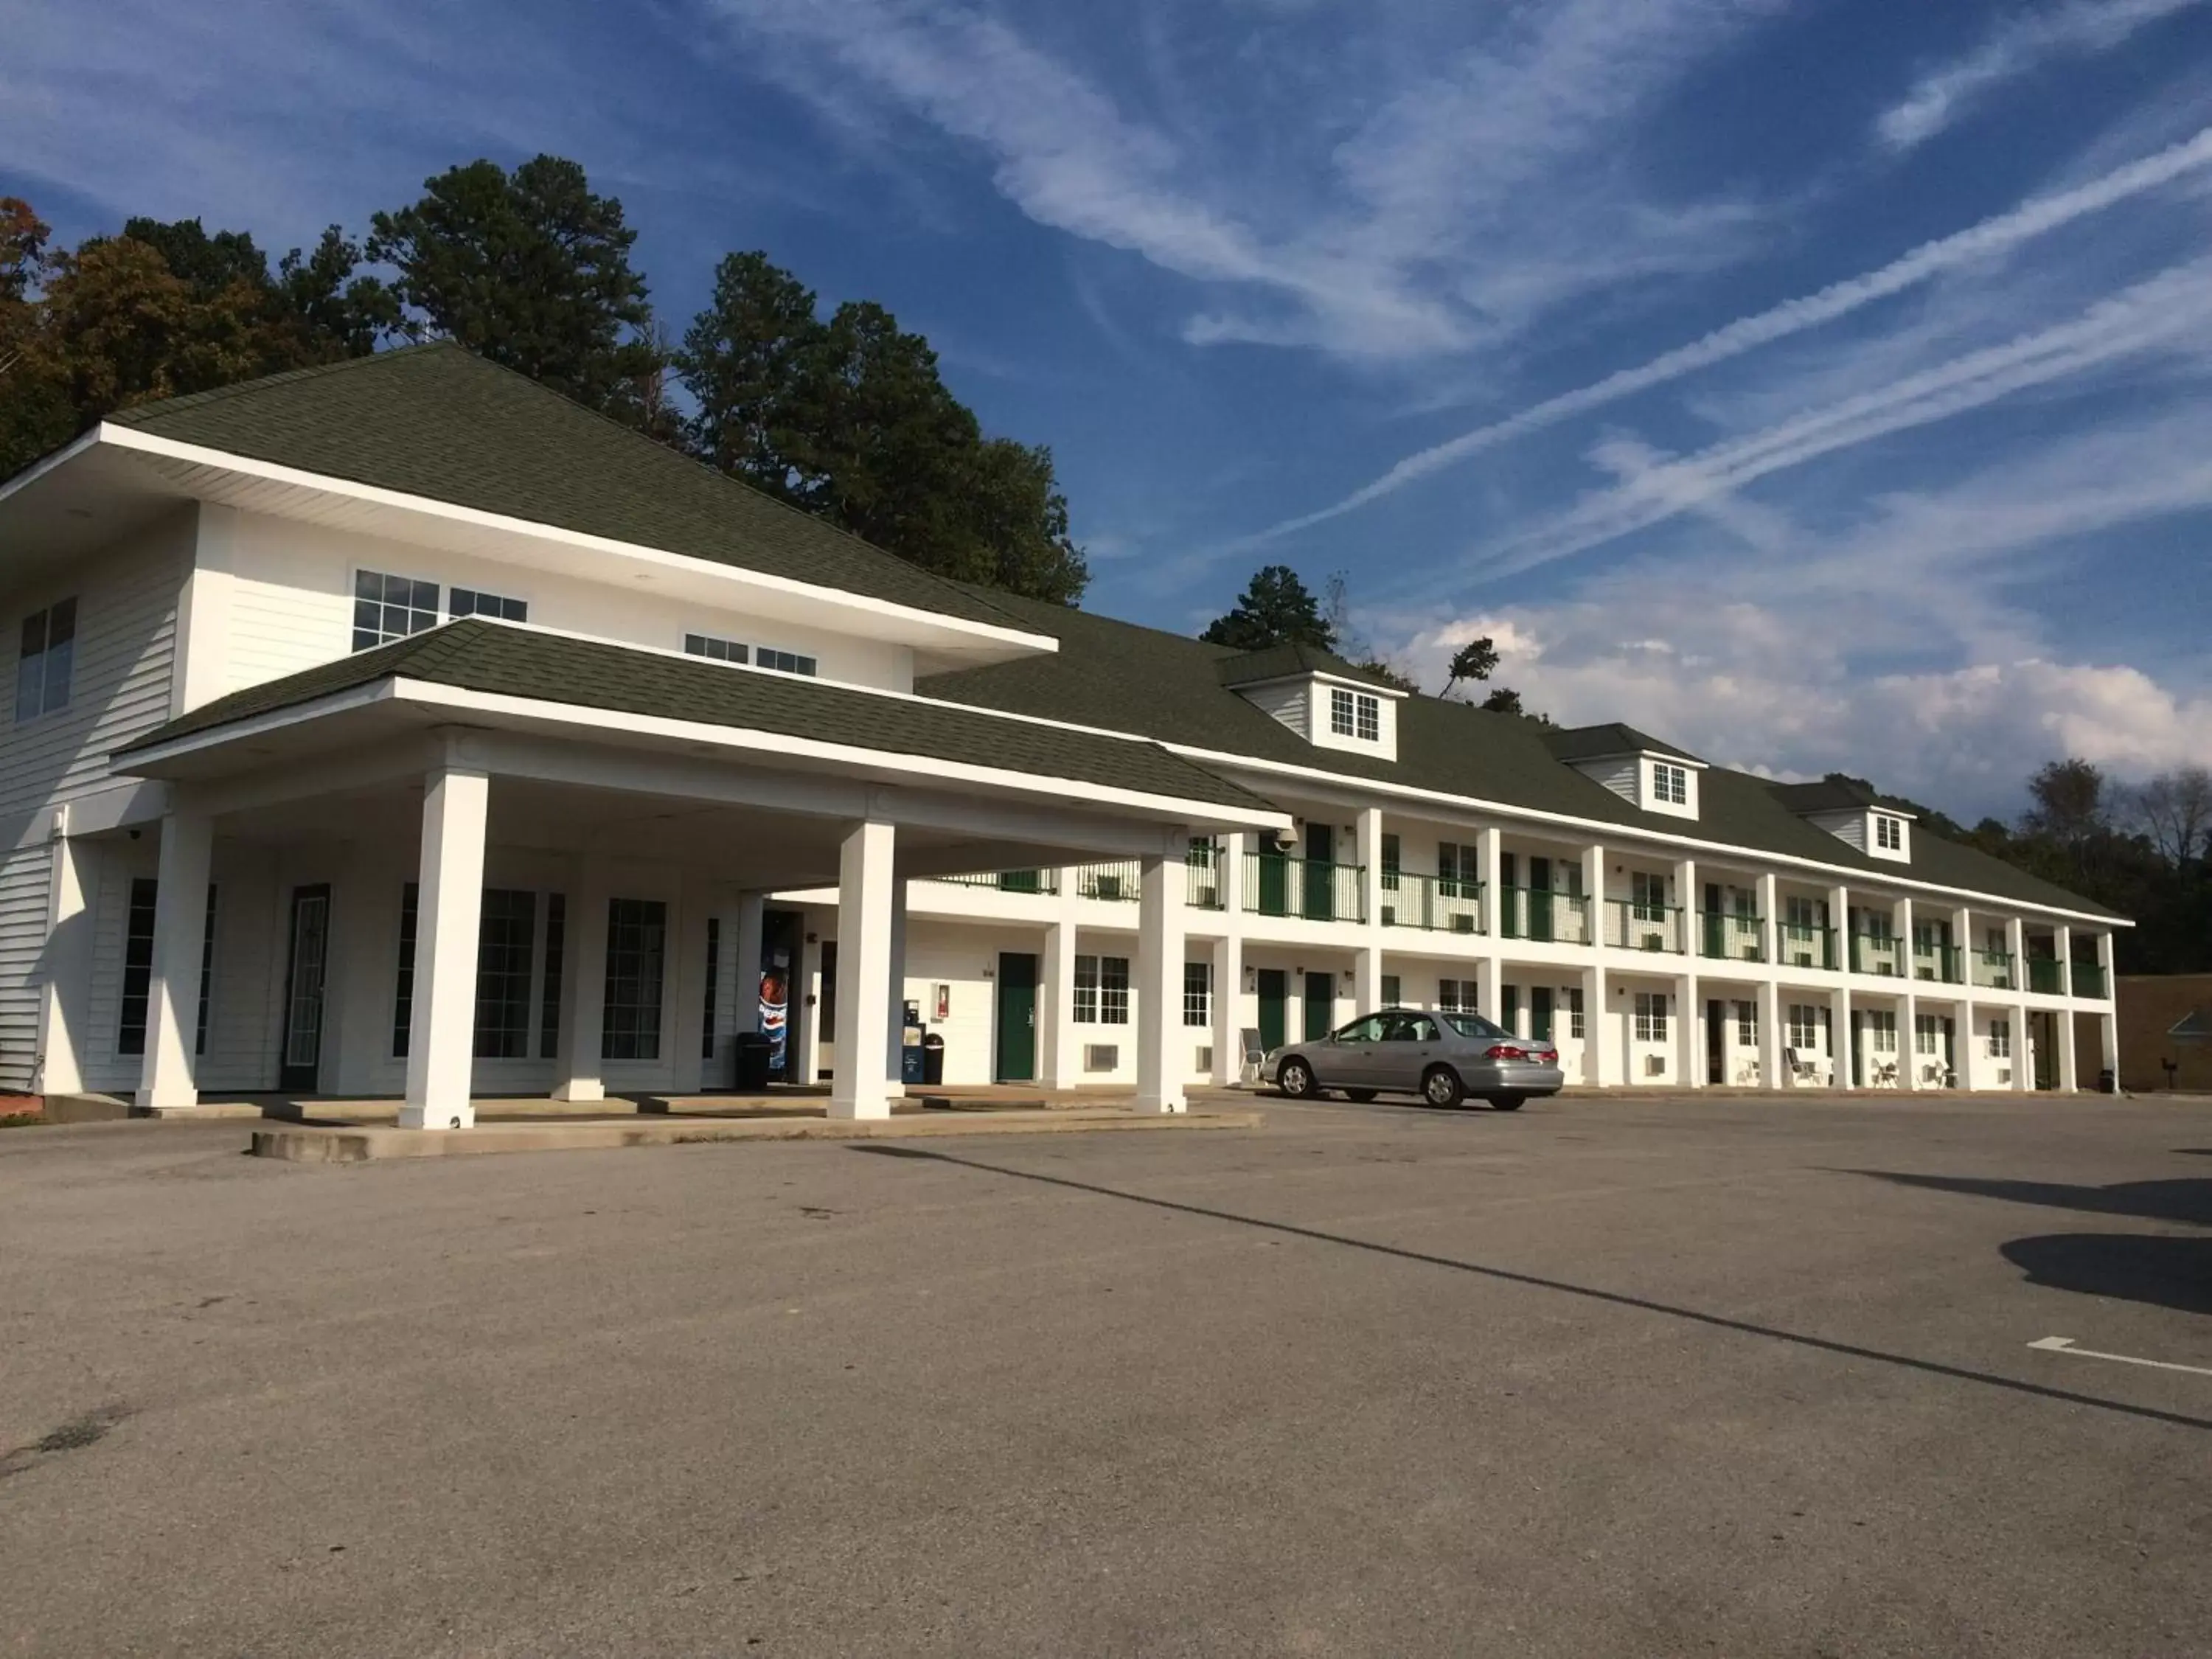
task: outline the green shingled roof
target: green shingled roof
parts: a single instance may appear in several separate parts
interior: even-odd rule
[[[394,678],[490,694],[718,726],[988,767],[1076,784],[1138,792],[1243,812],[1274,811],[1264,799],[1153,743],[1013,720],[981,709],[939,706],[799,676],[752,670],[470,618],[223,697],[167,724],[118,751],[117,760],[182,738]]]
[[[1561,760],[1571,761],[1650,753],[1703,763],[1699,757],[1623,723],[1615,722],[1571,728],[1547,728],[1545,737],[1547,749]]]
[[[1218,678],[1223,685],[1237,686],[1312,674],[1326,674],[1371,684],[1386,690],[1401,690],[1386,678],[1319,647],[1296,641],[1252,651],[1243,651],[1218,659]]]
[[[960,619],[1007,627],[1008,616],[976,590],[950,582],[728,477],[454,344],[408,348],[137,407],[109,417],[113,423],[173,440],[322,475],[848,592]]]
[[[1757,854],[1792,857],[1894,878],[1901,867],[1874,860],[1801,817],[1770,780],[1714,766],[1700,774],[1700,817],[1695,824],[1643,811],[1579,771],[1553,751],[1556,730],[1527,719],[1416,695],[1397,705],[1398,756],[1395,761],[1311,744],[1221,682],[1221,664],[1238,653],[1177,635],[1009,597],[1000,601],[1023,624],[1060,641],[1058,653],[932,677],[917,688],[933,696],[1141,733],[1163,742],[1669,835],[1689,834]],[[1911,876],[1923,881],[2027,903],[2107,915],[2106,908],[1970,848],[1943,840],[1917,827],[1912,837]]]

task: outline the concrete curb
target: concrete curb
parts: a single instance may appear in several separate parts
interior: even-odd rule
[[[1060,1109],[1048,1112],[962,1115],[947,1118],[903,1116],[885,1120],[768,1119],[716,1120],[669,1118],[612,1122],[483,1125],[459,1132],[371,1127],[291,1127],[258,1130],[252,1135],[252,1155],[293,1162],[332,1164],[512,1152],[596,1150],[737,1141],[842,1140],[1065,1133],[1247,1129],[1261,1127],[1263,1115],[1254,1110],[1153,1115]]]

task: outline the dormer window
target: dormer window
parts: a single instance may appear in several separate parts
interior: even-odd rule
[[[1334,734],[1370,743],[1379,742],[1381,729],[1380,699],[1376,696],[1341,688],[1331,688],[1331,730]]]
[[[1902,820],[1891,815],[1875,814],[1873,820],[1875,835],[1876,850],[1902,852],[1904,846],[1904,827]]]
[[[1653,785],[1655,799],[1659,802],[1677,806],[1686,806],[1689,797],[1688,773],[1686,768],[1665,763],[1654,763]]]

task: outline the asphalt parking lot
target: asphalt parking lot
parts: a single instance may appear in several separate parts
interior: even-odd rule
[[[118,1124],[0,1132],[0,1652],[46,1655],[1085,1654],[2184,1655],[2212,1643],[2212,1103],[1569,1099],[1507,1115],[1275,1102],[1256,1133],[673,1148],[313,1168],[245,1158],[246,1125]]]

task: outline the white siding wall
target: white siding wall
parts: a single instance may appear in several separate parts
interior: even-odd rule
[[[240,514],[238,522],[228,629],[228,671],[220,690],[239,690],[344,656],[351,648],[354,573],[362,568],[438,582],[442,605],[454,585],[526,600],[532,623],[634,645],[680,650],[686,631],[708,634],[815,656],[823,678],[897,690],[912,690],[912,652],[903,647],[753,619],[739,611],[712,610],[648,596],[620,584],[586,582],[520,566],[416,547],[260,514]]]
[[[1311,738],[1310,721],[1312,702],[1306,681],[1291,680],[1242,689],[1240,694],[1259,708],[1302,737]]]
[[[1861,852],[1868,852],[1868,814],[1861,811],[1854,810],[1850,811],[1813,815],[1808,820],[1818,827],[1827,831]]]
[[[0,861],[0,1088],[26,1091],[32,1080],[38,1043],[40,1002],[44,980],[40,966],[46,948],[52,855],[49,847],[42,842],[14,850]]]
[[[1577,764],[1576,769],[1632,804],[1638,803],[1640,796],[1640,769],[1638,758],[1632,756],[1607,758]]]

